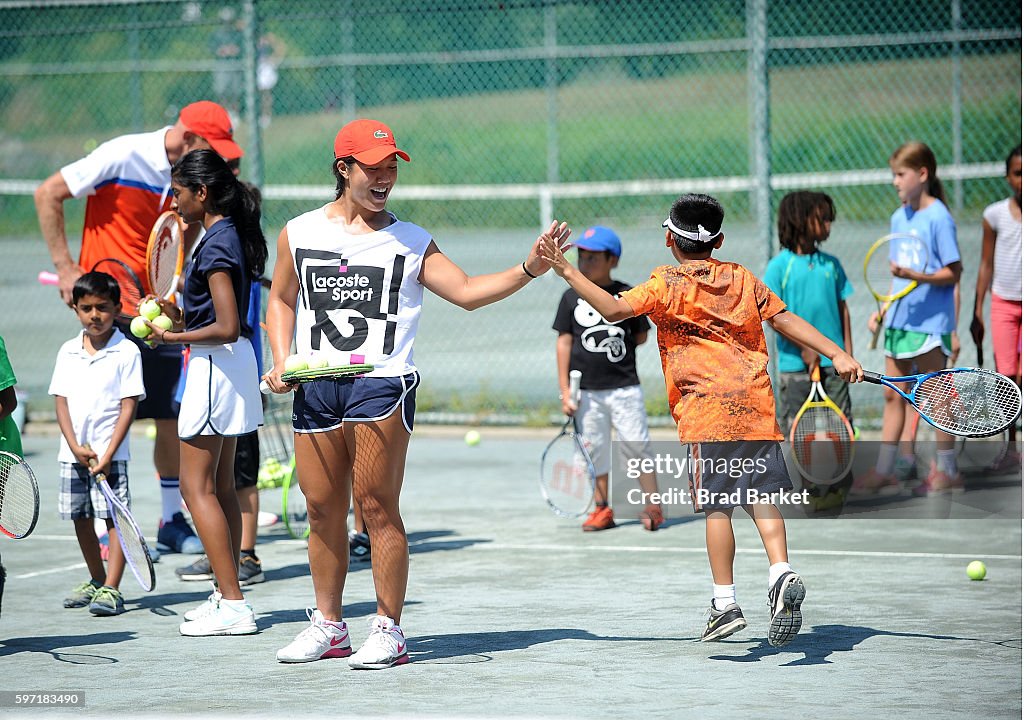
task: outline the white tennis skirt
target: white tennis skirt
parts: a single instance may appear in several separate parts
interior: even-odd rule
[[[185,385],[178,418],[178,436],[183,439],[204,435],[238,436],[255,431],[264,422],[257,364],[251,341],[240,337],[236,342],[222,345],[192,345],[186,372]]]

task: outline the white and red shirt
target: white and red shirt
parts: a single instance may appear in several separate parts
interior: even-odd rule
[[[141,279],[146,277],[146,249],[151,230],[159,214],[171,206],[170,167],[165,148],[165,138],[170,126],[157,131],[120,136],[102,144],[87,156],[62,168],[61,173],[72,195],[77,198],[88,195],[79,264],[87,272],[101,259],[111,257],[124,261]]]
[[[331,221],[324,207],[303,214],[287,223],[290,250],[299,286],[296,321],[296,346],[298,354],[324,353],[332,364],[369,363],[377,366],[370,376],[397,377],[414,371],[413,345],[422,306],[423,288],[419,278],[424,255],[432,239],[429,233],[417,225],[397,220],[382,230],[364,234],[349,234],[339,223]]]

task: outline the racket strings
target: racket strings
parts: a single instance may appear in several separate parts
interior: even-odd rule
[[[160,297],[167,297],[174,288],[174,281],[177,274],[178,264],[179,247],[177,243],[159,242],[155,250],[155,258],[150,267],[150,280],[153,293]]]
[[[1020,391],[1011,380],[995,373],[983,372],[951,372],[938,374],[922,381],[913,392],[913,401],[920,411],[942,429],[958,435],[986,435],[998,433],[1014,422],[1021,411]]]
[[[566,432],[550,444],[544,455],[542,463],[542,487],[549,502],[566,515],[580,515],[589,507],[593,496],[592,464],[581,438],[572,432]]]
[[[848,426],[835,411],[827,407],[810,407],[797,420],[793,437],[793,442],[795,455],[802,468],[814,477],[821,480],[835,479],[843,475],[852,461],[853,451],[853,442]]]
[[[37,500],[38,494],[34,477],[25,464],[3,455],[0,459],[0,528],[10,535],[18,538],[26,536],[34,526],[38,507]]]
[[[128,317],[134,316],[143,297],[142,290],[137,277],[133,271],[121,262],[117,261],[101,260],[93,267],[93,271],[103,272],[113,276],[120,288],[121,296],[122,315]]]
[[[111,503],[111,510],[128,565],[144,590],[149,591],[153,586],[153,580],[150,570],[148,552],[131,517],[119,506]]]

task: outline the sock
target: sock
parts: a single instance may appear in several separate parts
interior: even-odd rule
[[[882,443],[879,448],[875,469],[878,474],[884,476],[888,476],[892,474],[895,458],[898,450],[898,446],[894,444]]]
[[[958,472],[956,459],[957,457],[957,452],[955,448],[945,450],[937,450],[936,455],[936,462],[938,469],[947,475],[951,478],[955,478]]]
[[[915,455],[911,454],[906,455],[902,454],[898,457],[897,463],[905,467],[912,467],[916,465],[916,459]]]
[[[782,575],[787,572],[792,572],[792,566],[787,562],[780,562],[771,565],[769,569],[768,585],[769,589],[772,588]]]
[[[245,610],[248,604],[244,598],[240,600],[228,600],[223,598],[219,601],[222,606],[226,606],[233,611],[238,612]]]
[[[722,611],[728,604],[736,602],[735,584],[723,585],[713,584],[713,604],[716,610]]]
[[[169,522],[173,520],[173,514],[181,512],[182,499],[179,484],[179,478],[175,476],[160,476],[161,497],[162,505],[162,521]]]

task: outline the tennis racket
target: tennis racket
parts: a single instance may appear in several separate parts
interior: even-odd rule
[[[14,539],[26,538],[34,529],[38,519],[39,507],[39,492],[35,476],[27,462],[16,454],[0,451],[0,532]]]
[[[828,486],[838,482],[850,471],[853,461],[853,430],[847,418],[825,391],[821,382],[820,361],[816,359],[811,369],[811,391],[797,414],[790,431],[791,450],[798,470],[803,477],[818,485]]]
[[[138,314],[138,307],[144,296],[143,286],[137,274],[124,262],[115,258],[106,258],[98,261],[91,269],[95,272],[104,272],[114,277],[118,284],[121,292],[121,310],[118,320],[127,323]]]
[[[928,246],[921,239],[914,235],[903,233],[894,233],[876,240],[867,253],[864,263],[864,277],[869,290],[875,298],[878,306],[877,323],[868,348],[877,349],[878,340],[884,326],[884,318],[892,303],[906,296],[918,286],[917,281],[895,278],[892,273],[893,265],[922,272],[926,269],[929,256]]]
[[[890,388],[909,402],[926,422],[949,434],[961,437],[985,437],[998,434],[1009,427],[1021,413],[1021,391],[1010,378],[989,370],[978,368],[953,368],[926,373],[895,377],[864,371],[864,381]],[[909,391],[903,391],[899,383],[910,383]]]
[[[153,226],[147,246],[146,259],[146,266],[149,285],[152,293],[166,300],[170,300],[176,292],[183,265],[184,255],[184,225],[177,213],[165,210],[159,217]]]
[[[299,486],[298,478],[295,468],[295,458],[293,454],[290,465],[282,487],[282,507],[285,526],[290,535],[296,539],[303,539],[308,537],[310,532],[307,507],[305,498]]]
[[[575,416],[569,416],[557,436],[548,444],[541,457],[540,486],[541,494],[555,515],[570,518],[579,518],[589,511],[593,503],[596,484],[596,473],[592,460],[579,431]],[[582,373],[573,370],[570,374],[570,397],[573,405],[578,408]]]
[[[110,487],[105,474],[99,471],[94,475],[98,486],[107,501],[124,555],[128,566],[144,591],[152,591],[155,587],[156,581],[154,568],[144,536],[129,510],[116,496]],[[90,458],[89,466],[93,467],[97,464],[95,458]],[[84,448],[91,449],[86,444]]]
[[[287,384],[300,384],[323,379],[335,379],[366,374],[374,369],[373,364],[360,363],[282,373],[281,380]],[[260,382],[260,391],[268,395],[271,391],[265,380]]]

